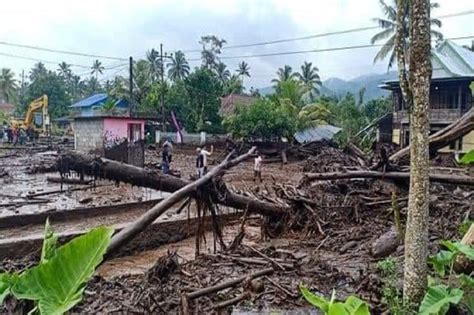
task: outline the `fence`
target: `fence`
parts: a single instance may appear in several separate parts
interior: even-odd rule
[[[181,143],[186,144],[194,145],[211,144],[215,145],[224,144],[226,139],[227,139],[227,135],[223,134],[208,134],[205,132],[198,133],[183,133]],[[155,131],[155,142],[159,143],[168,139],[170,139],[175,143],[179,143],[177,140],[177,133],[167,132]]]

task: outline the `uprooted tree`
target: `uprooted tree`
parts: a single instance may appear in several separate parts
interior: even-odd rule
[[[58,168],[63,178],[72,171],[78,172],[81,176],[86,175],[129,183],[135,185],[173,193],[144,214],[133,223],[113,237],[107,253],[112,253],[137,235],[168,209],[181,200],[187,197],[191,197],[203,201],[208,204],[215,203],[264,215],[281,217],[291,210],[281,205],[262,201],[244,196],[227,190],[226,185],[220,178],[227,169],[234,166],[248,158],[256,149],[252,148],[249,152],[230,161],[229,156],[221,163],[203,177],[193,182],[145,169],[92,155],[71,151],[66,152],[61,154],[58,160]],[[206,186],[204,191],[203,186]]]

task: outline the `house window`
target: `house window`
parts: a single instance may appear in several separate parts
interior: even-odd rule
[[[462,137],[461,139],[454,141],[450,143],[449,148],[450,150],[461,151],[462,151]]]
[[[128,125],[129,135],[129,139],[131,143],[141,140],[141,124],[131,123],[129,124]]]
[[[408,130],[405,130],[404,133],[404,139],[403,146],[408,146],[410,143],[410,134]]]

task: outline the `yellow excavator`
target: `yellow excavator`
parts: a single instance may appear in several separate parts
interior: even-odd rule
[[[29,104],[26,115],[24,119],[12,119],[11,122],[12,127],[28,129],[29,128],[37,129],[34,123],[34,116],[35,112],[41,109],[42,111],[42,130],[45,135],[48,131],[47,128],[49,124],[48,103],[48,95],[44,95],[34,100]]]

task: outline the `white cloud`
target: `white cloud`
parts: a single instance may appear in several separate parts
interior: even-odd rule
[[[71,1],[57,0],[35,1],[17,0],[2,3],[0,26],[0,41],[4,41],[69,50],[126,57],[130,54],[143,57],[146,50],[164,43],[166,49],[172,50],[179,49],[199,48],[198,41],[201,35],[214,34],[228,40],[229,45],[309,35],[371,25],[373,18],[381,15],[378,0],[291,0],[176,0],[94,0]],[[305,59],[319,66],[322,78],[333,76],[348,78],[365,73],[385,71],[385,64],[371,65],[376,49],[357,50],[247,59],[255,76],[248,81],[248,86],[263,86],[268,85],[277,68],[289,63],[296,70]],[[224,51],[224,55],[242,55],[368,44],[373,31],[362,32],[280,44]],[[59,62],[64,60],[70,63],[88,65],[92,63],[92,58],[86,58],[54,54],[0,45],[0,52],[32,57]],[[471,16],[444,19],[442,31],[447,37],[474,35]],[[441,15],[474,9],[472,0],[439,0],[440,6],[432,15]],[[23,69],[28,70],[35,62],[0,56],[0,67],[9,67],[18,73]],[[237,68],[238,59],[225,60],[231,70]],[[188,58],[197,58],[200,54],[188,54]],[[117,64],[116,62],[103,60],[104,64]],[[88,69],[78,69],[79,73]]]

